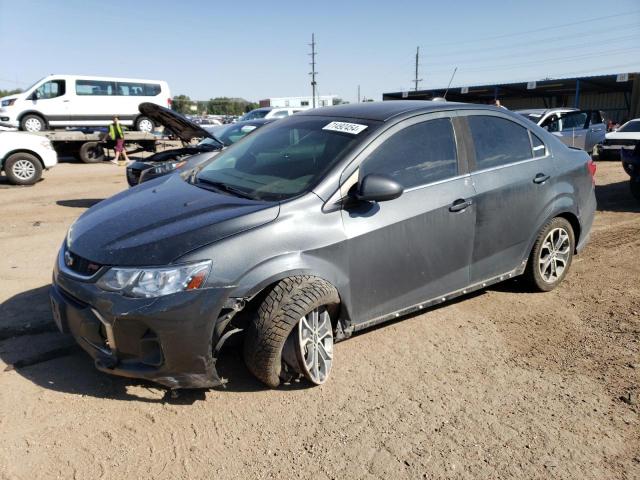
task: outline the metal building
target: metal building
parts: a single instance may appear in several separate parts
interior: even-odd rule
[[[313,96],[300,96],[298,97],[279,97],[264,99],[259,101],[260,107],[277,107],[310,108],[313,104]],[[335,100],[339,97],[336,95],[318,95],[316,98],[316,107],[327,106],[331,106],[335,104]]]
[[[510,109],[572,107],[587,109],[594,109],[603,111],[608,119],[620,122],[628,119],[640,117],[640,73],[630,73],[556,79],[519,83],[482,85],[456,88],[412,91],[384,93],[383,100],[420,99],[428,100],[446,95],[447,100],[460,102],[489,104],[498,99],[502,105]]]

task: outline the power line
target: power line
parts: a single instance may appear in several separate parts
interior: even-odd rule
[[[485,37],[481,37],[470,40],[462,41],[456,41],[456,44],[476,43],[483,40],[492,40],[525,35],[532,33],[537,33],[571,26],[580,25],[597,21],[600,22],[603,20],[636,14],[640,13],[639,9],[634,11],[629,11],[622,13],[596,17],[574,22],[546,27],[524,31]],[[436,44],[430,44],[430,46],[439,46],[448,45],[452,42],[449,41]]]

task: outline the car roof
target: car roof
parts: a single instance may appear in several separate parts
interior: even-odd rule
[[[394,117],[407,114],[466,108],[496,110],[496,108],[490,106],[450,102],[439,102],[424,100],[391,100],[393,101],[371,102],[367,102],[352,104],[348,104],[305,110],[296,114],[296,116],[321,116],[334,117],[357,118],[369,120],[386,121]]]

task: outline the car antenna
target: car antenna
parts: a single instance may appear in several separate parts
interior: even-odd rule
[[[444,94],[443,98],[446,100],[446,97],[450,86],[457,71],[457,66],[455,67],[449,82]]]

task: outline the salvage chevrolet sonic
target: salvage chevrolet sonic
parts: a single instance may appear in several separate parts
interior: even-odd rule
[[[221,347],[230,336],[241,332],[247,368],[270,388],[300,376],[320,385],[329,378],[334,360],[334,344],[355,332],[520,275],[537,291],[550,291],[566,277],[573,257],[587,243],[596,205],[593,180],[595,166],[585,152],[568,148],[552,135],[518,115],[491,107],[440,102],[397,101],[330,107],[307,111],[264,127],[192,171],[161,178],[108,198],[87,211],[71,226],[55,264],[51,297],[54,319],[62,331],[70,332],[94,360],[99,371],[151,380],[170,388],[213,387],[224,382],[215,369]]]

